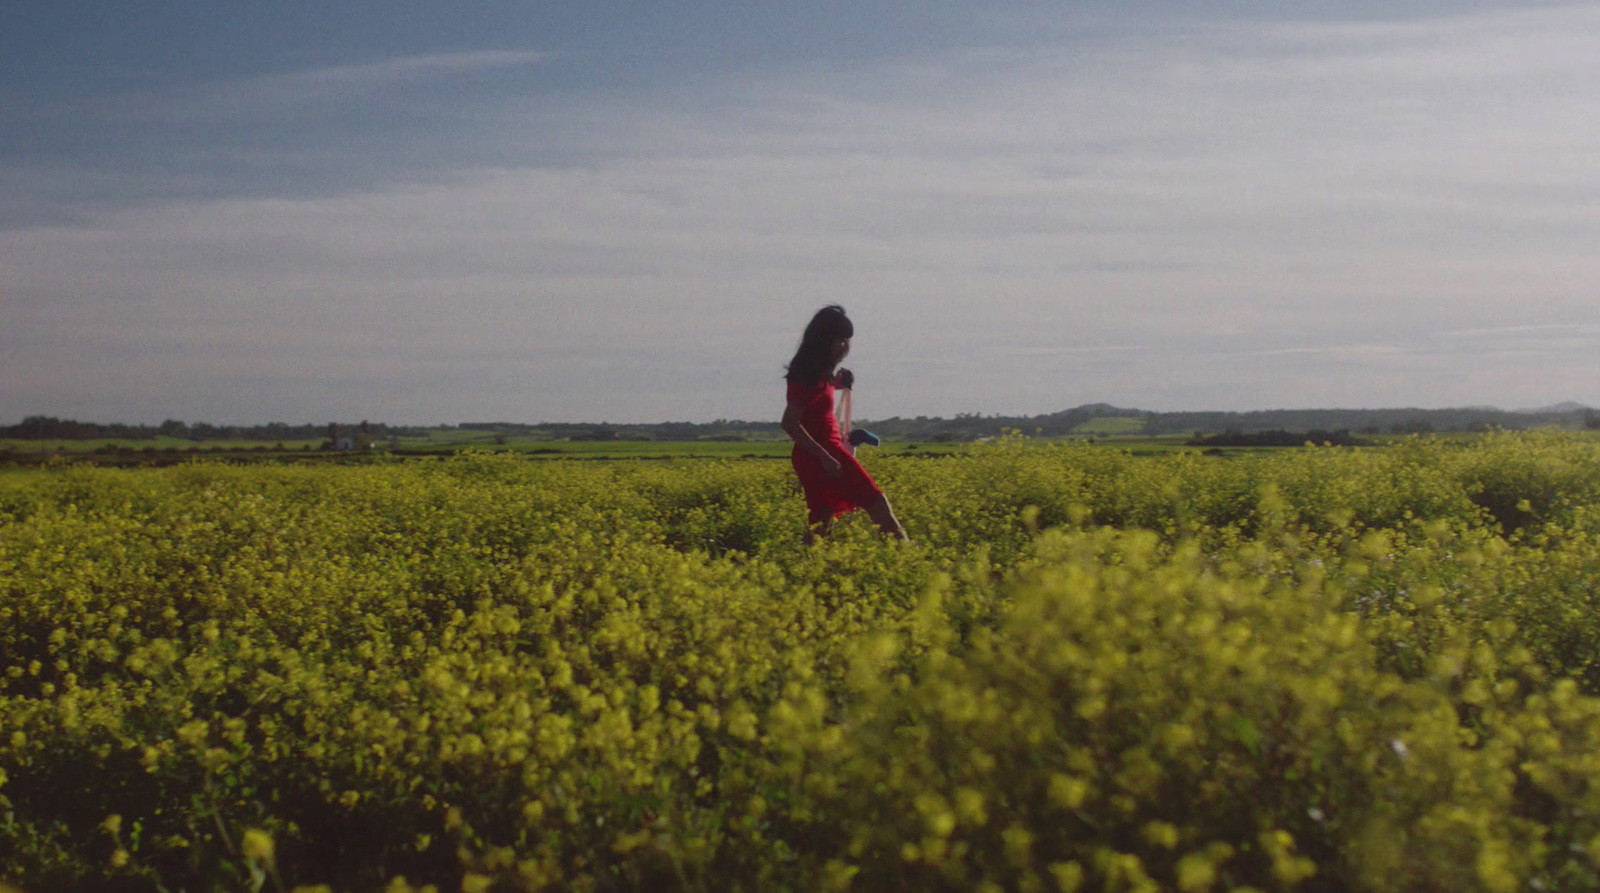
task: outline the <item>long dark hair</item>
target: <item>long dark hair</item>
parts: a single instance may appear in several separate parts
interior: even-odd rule
[[[835,339],[853,337],[853,326],[843,307],[837,304],[831,304],[816,312],[807,326],[797,351],[788,364],[785,377],[788,381],[806,385],[813,385],[833,372],[832,344]]]

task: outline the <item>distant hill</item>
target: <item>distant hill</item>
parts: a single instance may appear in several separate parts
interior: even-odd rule
[[[1520,409],[1514,411],[1520,414],[1542,414],[1547,415],[1573,413],[1583,413],[1590,408],[1572,401],[1566,401],[1537,409]]]

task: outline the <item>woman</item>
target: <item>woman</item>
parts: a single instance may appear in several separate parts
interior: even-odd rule
[[[848,354],[854,327],[841,306],[830,305],[818,311],[807,326],[799,347],[787,367],[787,404],[781,427],[795,442],[790,458],[802,485],[808,509],[807,544],[817,536],[828,536],[837,516],[863,508],[885,535],[902,540],[908,539],[882,491],[843,442],[834,412],[835,387],[850,388],[854,378],[848,369],[838,369],[839,362]]]

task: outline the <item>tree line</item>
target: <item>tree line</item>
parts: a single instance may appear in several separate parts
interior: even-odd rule
[[[1149,436],[1276,432],[1348,432],[1358,435],[1514,430],[1547,427],[1600,429],[1600,412],[1572,404],[1540,411],[1509,411],[1492,408],[1301,409],[1236,412],[1179,411],[1157,412],[1096,403],[1036,416],[962,413],[950,418],[923,416],[857,420],[878,435],[900,441],[957,442],[1001,435],[1007,429],[1050,438],[1084,433],[1079,426],[1110,419],[1125,420],[1126,432]],[[331,439],[331,431],[364,432],[373,441],[425,436],[442,428],[493,433],[503,439],[696,441],[777,439],[783,436],[776,419],[635,424],[578,422],[560,423],[470,422],[432,427],[394,426],[374,422],[289,425],[278,421],[256,426],[227,426],[167,420],[158,425],[103,424],[32,415],[16,426],[0,427],[0,438],[32,440],[153,439],[160,437],[185,439],[197,442],[221,440],[279,442]]]
[[[1302,409],[1237,412],[1207,411],[1155,412],[1097,403],[1037,416],[1017,416],[966,414],[950,419],[923,417],[874,420],[862,424],[881,436],[910,441],[957,441],[996,436],[1009,429],[1028,435],[1057,437],[1084,433],[1079,426],[1108,419],[1126,420],[1126,432],[1148,436],[1280,432],[1348,432],[1359,435],[1486,431],[1493,429],[1516,430],[1547,427],[1600,428],[1600,418],[1593,409],[1574,407],[1531,412],[1519,412],[1488,408]]]
[[[31,440],[87,440],[110,439],[149,440],[160,438],[174,438],[194,441],[241,440],[268,442],[304,441],[325,438],[332,427],[355,431],[365,425],[375,439],[425,435],[429,429],[371,423],[328,423],[293,425],[277,422],[251,426],[217,425],[168,419],[157,425],[104,424],[43,416],[29,416],[19,424],[0,428],[0,438]]]

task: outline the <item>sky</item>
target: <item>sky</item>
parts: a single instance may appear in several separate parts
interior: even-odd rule
[[[783,372],[813,311],[836,301],[852,315],[856,417],[1044,414],[1094,401],[1152,410],[1600,405],[1600,164],[1600,4],[1543,2],[1067,0],[798,0],[788,3],[331,0],[225,4],[207,0],[21,0],[0,30],[0,425],[35,414],[102,422],[316,423],[643,422],[778,418]]]

